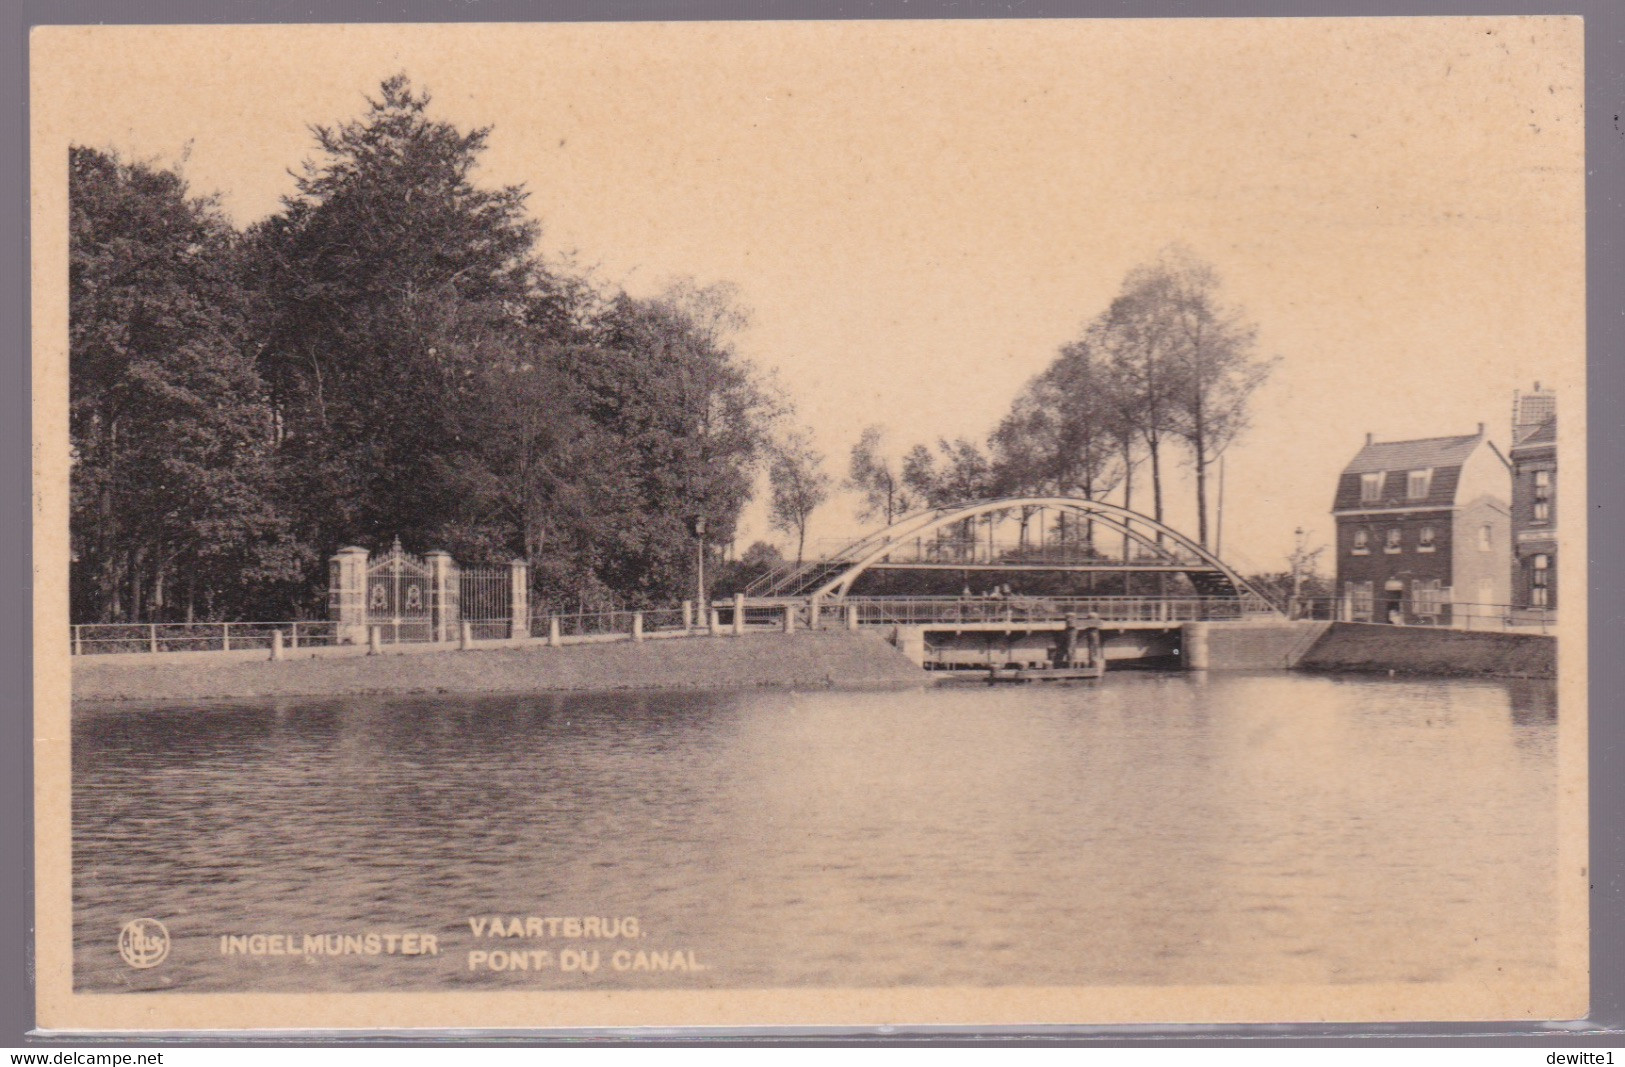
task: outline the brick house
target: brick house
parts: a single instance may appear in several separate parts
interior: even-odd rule
[[[1512,518],[1513,544],[1512,603],[1520,608],[1553,609],[1557,608],[1557,560],[1556,517],[1557,462],[1556,419],[1555,414],[1518,439],[1508,451],[1512,466]]]
[[[1353,621],[1447,624],[1465,615],[1502,615],[1511,600],[1511,520],[1508,499],[1509,465],[1479,426],[1473,435],[1378,443],[1371,437],[1341,473],[1332,510],[1336,527],[1337,589],[1343,600],[1341,617]]]

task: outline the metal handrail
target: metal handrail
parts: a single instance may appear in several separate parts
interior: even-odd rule
[[[1476,631],[1534,631],[1549,635],[1557,625],[1557,612],[1554,608],[1447,599],[1424,600],[1408,597],[1399,600],[1401,620],[1391,623],[1381,616],[1387,604],[1380,595],[1369,598],[1335,597],[1299,597],[1292,603],[1291,617]]]

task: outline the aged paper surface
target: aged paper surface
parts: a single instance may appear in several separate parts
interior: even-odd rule
[[[50,1030],[889,1025],[1538,1019],[1579,1017],[1587,1011],[1584,198],[1581,21],[1547,18],[544,25],[39,27],[31,38],[33,228],[39,1023]],[[146,884],[92,949],[76,948],[75,902],[111,875],[74,843],[75,767],[69,633],[68,148],[82,145],[180,170],[243,228],[274,213],[315,146],[307,126],[349,122],[396,72],[433,93],[435,114],[465,129],[492,126],[481,185],[525,184],[549,253],[594,265],[600,280],[642,296],[678,274],[733,283],[755,316],[741,352],[775,376],[838,469],[865,424],[885,422],[900,442],[987,436],[1024,383],[1111,300],[1118,278],[1174,243],[1214,262],[1281,362],[1230,457],[1224,539],[1247,574],[1279,571],[1295,526],[1316,525],[1328,541],[1335,480],[1368,431],[1391,441],[1459,434],[1484,421],[1504,453],[1508,401],[1535,381],[1561,398],[1558,540],[1571,569],[1562,594],[1555,724],[1535,792],[1553,811],[1526,863],[1527,897],[1495,896],[1489,868],[1424,887],[1386,870],[1421,943],[1431,920],[1474,908],[1486,942],[1528,928],[1528,953],[1504,960],[1467,949],[1391,973],[1370,960],[1341,967],[1303,963],[1385,927],[1381,910],[1338,912],[1387,861],[1298,875],[1317,883],[1309,904],[1269,901],[1299,860],[1279,837],[1246,837],[1247,806],[1214,796],[1204,837],[1239,850],[1281,849],[1280,871],[1239,876],[1219,894],[1256,895],[1251,914],[1291,947],[1277,957],[1240,952],[1247,930],[1204,930],[1172,900],[1166,919],[1125,933],[1121,959],[1066,962],[1069,944],[1047,944],[1039,962],[972,928],[954,936],[888,917],[832,863],[770,905],[751,863],[731,860],[751,947],[651,926],[684,875],[605,876],[601,895],[561,914],[469,860],[467,902],[426,929],[404,925],[386,888],[374,914],[329,910],[316,887],[294,911],[227,929],[192,929]],[[1037,852],[990,853],[1040,815],[1000,802],[1004,779],[983,782],[989,826],[964,826],[964,855],[941,857],[942,908],[1022,906],[953,895],[964,872],[1007,871],[1056,900],[1079,868],[1071,837]],[[782,803],[770,780],[789,779],[830,831],[886,837],[888,812],[863,822],[854,778],[797,776],[789,747],[737,805]],[[1237,760],[1232,781],[1286,773],[1304,790],[1352,765],[1354,736],[1306,732],[1266,765]],[[1477,784],[1500,781],[1494,738],[1446,699],[1439,714],[1468,786],[1427,793],[1445,823]],[[181,873],[251,898],[259,857],[199,838]],[[1145,853],[1125,861],[1114,843],[1096,864],[1165,865],[1175,886],[1187,845],[1159,844],[1150,821],[1095,810],[1111,841],[1140,840]],[[211,945],[215,970],[192,986],[161,981],[175,931]],[[866,955],[893,959],[910,937],[929,941],[915,977],[874,983]],[[332,936],[334,957],[272,972],[295,940]],[[1056,931],[1117,925],[1080,891]],[[125,809],[107,833],[138,853],[149,813]],[[851,918],[810,945],[797,916],[810,908]],[[514,809],[496,788],[464,827],[500,824]],[[659,951],[664,975],[634,974],[633,937]],[[596,812],[598,839],[628,832],[629,807]],[[892,818],[929,819],[911,808],[902,767]],[[530,953],[525,970],[493,969],[491,951]],[[368,970],[343,970],[344,936],[356,937]],[[850,541],[869,527],[831,516],[825,533]],[[1192,530],[1194,516],[1170,503],[1170,524]],[[869,723],[888,714],[884,695],[863,706]],[[1241,748],[1266,751],[1275,720]],[[821,952],[835,962],[818,972],[795,962]],[[770,537],[759,507],[744,527]],[[1167,779],[1138,791],[1178,794]],[[1507,752],[1528,749],[1515,724]],[[796,744],[829,742],[813,727]]]

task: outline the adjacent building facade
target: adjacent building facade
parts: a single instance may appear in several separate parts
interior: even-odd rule
[[[1515,394],[1513,421],[1514,438],[1509,453],[1512,469],[1512,534],[1513,540],[1512,603],[1519,608],[1550,611],[1557,609],[1557,452],[1555,396],[1536,385],[1534,392]]]
[[[1473,435],[1378,443],[1371,437],[1341,473],[1332,509],[1336,526],[1337,586],[1346,620],[1446,625],[1466,615],[1503,615],[1512,601],[1512,531],[1508,462],[1489,440],[1481,423]]]

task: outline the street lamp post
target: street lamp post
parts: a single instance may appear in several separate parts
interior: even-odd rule
[[[706,523],[704,516],[696,516],[691,522],[691,530],[696,540],[696,585],[697,607],[704,619],[709,619],[709,606],[706,597],[705,574],[705,545]]]

